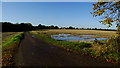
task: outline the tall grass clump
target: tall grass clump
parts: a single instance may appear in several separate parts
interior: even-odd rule
[[[96,57],[100,57],[104,58],[108,61],[118,62],[116,63],[120,62],[120,36],[119,35],[114,37],[113,37],[107,40],[107,41],[100,45],[101,44],[96,43],[94,44],[92,48],[94,53],[95,53]],[[100,41],[98,42],[100,43]]]

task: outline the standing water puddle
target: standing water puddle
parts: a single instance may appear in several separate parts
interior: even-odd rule
[[[77,35],[81,37],[73,36],[70,34],[59,34],[57,35],[50,35],[51,37],[52,38],[56,40],[69,41],[94,41],[96,39],[93,37],[98,37],[98,35]],[[109,38],[95,38],[98,40],[107,40]]]

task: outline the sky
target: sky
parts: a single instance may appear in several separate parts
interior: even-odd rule
[[[61,27],[67,27],[71,26],[81,28],[108,28],[107,26],[102,24],[98,22],[99,20],[98,18],[94,18],[90,12],[94,11],[92,10],[93,6],[91,5],[95,2],[3,2],[2,5],[2,21],[4,21],[16,23],[29,22],[36,26],[36,25],[40,24],[45,25],[55,25]],[[111,27],[111,28],[108,29],[113,29],[116,27],[114,26]]]
[[[2,3],[0,1],[0,21],[2,21]]]
[[[0,0],[3,2],[90,2],[97,1],[99,0]]]
[[[105,1],[104,2],[116,1],[120,1],[120,0],[0,0],[3,2],[94,2],[103,1],[101,2]]]

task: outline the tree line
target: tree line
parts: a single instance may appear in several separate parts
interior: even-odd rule
[[[2,32],[17,32],[28,31],[42,29],[59,29],[59,27],[58,26],[50,25],[52,26],[47,26],[39,24],[38,26],[34,26],[30,23],[19,23],[21,24],[18,23],[14,24],[10,22],[1,22],[0,23],[2,23]]]
[[[2,23],[2,32],[16,32],[29,31],[34,30],[47,29],[78,29],[91,30],[103,30],[107,31],[105,30],[110,31],[116,31],[114,30],[109,29],[105,29],[91,28],[76,28],[71,26],[67,27],[60,27],[52,25],[51,26],[47,26],[39,24],[38,26],[34,26],[30,23],[19,23],[21,24],[18,23],[14,24],[10,22],[1,22],[0,23]]]

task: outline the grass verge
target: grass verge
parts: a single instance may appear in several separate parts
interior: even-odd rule
[[[14,60],[14,56],[18,47],[19,44],[23,37],[23,34],[25,33],[22,32],[17,34],[13,36],[12,35],[9,39],[8,37],[8,41],[2,42],[3,43],[2,46],[2,66],[14,66],[15,64]]]

